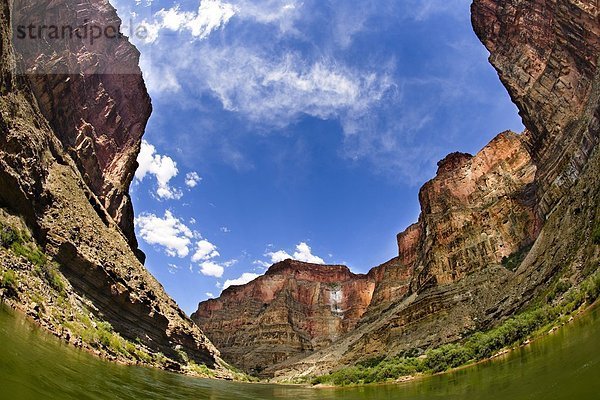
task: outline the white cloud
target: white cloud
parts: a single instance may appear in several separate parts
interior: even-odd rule
[[[405,2],[406,7],[404,8],[407,12],[407,16],[417,21],[425,21],[435,15],[441,14],[450,15],[455,17],[468,15],[462,11],[468,8],[472,0],[448,0],[444,1],[434,0],[410,0]]]
[[[334,60],[323,59],[311,62],[295,53],[286,53],[280,56],[276,56],[240,46],[223,46],[218,48],[208,47],[202,49],[202,57],[194,71],[197,75],[219,99],[225,109],[243,114],[247,118],[255,122],[277,127],[285,126],[295,120],[299,115],[306,114],[323,119],[337,118],[346,119],[367,113],[372,106],[382,100],[385,94],[395,86],[386,73],[380,73],[360,71],[345,67]]]
[[[270,24],[278,26],[280,32],[297,35],[300,33],[294,25],[296,21],[302,14],[303,2],[299,1],[263,0],[259,1],[255,0],[234,0],[237,11],[237,15],[242,19],[251,20],[261,24]]]
[[[192,261],[198,263],[200,268],[199,272],[206,276],[212,276],[218,278],[222,277],[224,270],[238,263],[238,260],[234,259],[219,263],[213,259],[220,256],[216,246],[207,240],[203,239],[196,244],[196,251],[192,257]]]
[[[310,246],[304,242],[300,242],[296,247],[296,251],[291,255],[285,251],[281,250],[273,252],[269,252],[264,255],[270,258],[271,263],[277,263],[283,261],[287,259],[291,259],[304,262],[316,264],[325,264],[325,262],[322,258],[312,254],[312,250]],[[255,264],[266,266],[267,263],[263,263],[259,262],[255,262]]]
[[[220,254],[217,250],[217,248],[215,245],[204,239],[199,241],[196,245],[196,251],[192,257],[192,261],[194,262],[207,261],[220,256]]]
[[[200,268],[200,273],[206,276],[210,276],[218,278],[221,278],[224,272],[224,267],[212,261],[206,261],[199,264]]]
[[[150,213],[143,213],[136,217],[134,222],[139,232],[140,237],[149,244],[164,247],[166,254],[172,257],[176,256],[181,258],[186,257],[189,253],[189,247],[194,236],[193,232],[179,219],[174,216],[168,209],[162,218]]]
[[[215,298],[214,294],[210,292],[206,292],[205,295],[209,298]]]
[[[137,159],[139,166],[135,174],[136,181],[142,181],[148,175],[154,175],[157,182],[156,195],[161,199],[179,199],[182,195],[181,191],[168,185],[172,178],[176,177],[178,173],[177,164],[172,158],[163,155],[157,154],[154,146],[143,140],[141,145],[141,149]]]
[[[142,70],[145,83],[152,94],[158,93],[173,94],[177,94],[181,91],[182,87],[177,78],[177,74],[178,70],[175,66],[166,64],[153,63],[146,57],[142,56],[141,58],[140,65]]]
[[[232,231],[227,227],[221,227],[220,230],[223,233],[229,233]]]
[[[325,264],[324,260],[320,257],[316,256],[312,254],[312,250],[310,246],[304,242],[302,242],[296,246],[296,252],[294,252],[294,259],[310,263],[319,264]]]
[[[433,96],[435,100],[410,99],[412,93],[427,94],[431,90],[409,83],[397,66],[412,61],[395,59],[393,53],[377,52],[382,47],[375,44],[374,51],[365,53],[364,60],[347,59],[360,44],[356,39],[365,32],[382,36],[389,25],[409,20],[413,23],[441,15],[464,18],[470,0],[450,0],[446,2],[435,0],[366,0],[362,2],[301,0],[192,0],[198,7],[175,6],[144,17],[151,36],[145,42],[133,37],[142,50],[142,66],[148,87],[156,100],[177,102],[186,107],[203,109],[196,99],[211,94],[228,110],[238,115],[242,121],[258,125],[247,130],[273,131],[289,125],[306,115],[322,119],[338,120],[344,132],[342,155],[353,161],[367,161],[375,171],[413,184],[426,178],[432,172],[427,166],[444,152],[433,148],[440,141],[431,139],[434,131],[423,124],[432,115],[439,115],[434,104],[443,94]],[[251,163],[234,144],[222,149],[224,160],[238,169],[252,167]],[[449,73],[449,80],[460,88],[452,93],[463,93],[470,87]],[[160,190],[166,197],[179,196],[182,192]],[[220,129],[216,123],[207,127],[206,132]],[[417,134],[425,145],[418,147],[414,138]],[[467,68],[459,68],[468,77],[472,77]],[[373,21],[381,21],[380,26],[373,26]],[[217,38],[215,34],[220,29],[223,35]],[[456,57],[448,65],[450,71]],[[116,3],[130,3],[123,0]]]
[[[238,261],[237,259],[233,259],[228,261],[227,261],[223,263],[223,266],[227,268],[232,266],[238,263]]]
[[[224,284],[223,285],[223,290],[224,290],[231,286],[238,286],[246,284],[252,281],[260,276],[261,275],[246,272],[242,274],[239,278],[231,280],[226,280]]]
[[[193,188],[197,186],[202,179],[197,172],[189,172],[188,174],[187,172],[185,179],[185,183],[189,188]]]
[[[289,259],[293,259],[293,256],[289,254],[286,251],[282,250],[278,250],[280,251],[266,253],[265,256],[270,258],[271,262],[272,263],[276,263]]]
[[[223,2],[219,0],[202,0],[197,12],[193,12],[181,11],[179,4],[167,10],[163,9],[154,14],[152,21],[145,21],[142,23],[148,34],[144,41],[147,43],[155,43],[159,38],[162,30],[167,30],[173,32],[188,32],[193,38],[200,39],[206,39],[213,31],[225,26],[230,19],[235,15],[236,9],[232,4]]]

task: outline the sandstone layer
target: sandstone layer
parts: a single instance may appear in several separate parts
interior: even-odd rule
[[[44,75],[45,69],[65,59],[88,60],[108,52],[110,64],[117,69],[120,63],[137,63],[137,52],[122,39],[112,48],[89,48],[84,46],[67,49],[64,54],[53,54],[53,59],[37,59],[40,70],[24,74],[18,72],[22,55],[14,53],[10,11],[19,1],[1,0],[0,5],[0,38],[1,42],[0,83],[0,206],[9,214],[24,221],[38,247],[59,265],[60,276],[47,273],[56,287],[63,278],[67,281],[66,292],[57,298],[49,290],[36,292],[38,309],[77,297],[90,306],[77,313],[91,312],[96,319],[107,322],[124,338],[140,343],[155,353],[162,353],[176,363],[184,362],[183,353],[191,360],[218,369],[222,369],[218,351],[166,293],[161,285],[147,272],[134,253],[128,225],[131,211],[127,191],[134,170],[137,151],[150,106],[140,73],[125,76],[103,74],[93,69],[76,77],[61,75]],[[35,0],[26,2],[22,7],[44,7],[66,18],[62,23],[69,23],[75,6],[78,14],[85,11],[90,20],[119,22],[114,9],[104,0],[88,0],[73,2]],[[31,283],[50,271],[44,258],[28,246],[17,263],[13,255],[3,257],[3,268],[19,270],[20,278],[32,273]]]
[[[353,329],[370,302],[375,283],[365,275],[355,275],[345,266],[324,266],[287,260],[272,266],[265,275],[244,286],[234,286],[225,290],[220,298],[202,303],[192,318],[209,333],[211,341],[219,348],[227,359],[235,360],[237,365],[258,374],[268,365],[276,364],[295,354],[313,351],[328,346],[345,333]]]
[[[490,53],[490,61],[519,110],[525,125],[531,133],[529,145],[530,152],[539,168],[536,181],[540,187],[538,194],[540,216],[545,217],[566,194],[570,186],[576,181],[598,143],[598,134],[599,125],[597,67],[600,53],[600,40],[599,3],[593,0],[534,0],[530,1],[506,0],[475,0],[472,5],[472,20],[475,31]]]

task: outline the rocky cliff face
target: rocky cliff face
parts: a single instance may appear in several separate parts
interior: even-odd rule
[[[379,319],[383,311],[399,301],[427,288],[454,283],[472,273],[500,263],[502,259],[532,242],[536,231],[532,185],[535,170],[524,144],[523,136],[505,131],[497,137],[477,155],[452,154],[440,162],[437,176],[423,187],[420,196],[422,215],[417,223],[398,236],[399,256],[373,269],[366,275],[353,275],[346,267],[312,265],[289,260],[275,265],[262,277],[246,285],[225,290],[219,299],[203,302],[192,317],[228,359],[243,368],[262,370],[265,365],[277,364],[292,357],[324,348],[354,329],[356,325]]]
[[[591,240],[591,232],[600,222],[600,193],[599,112],[600,80],[598,70],[600,20],[597,0],[551,0],[527,1],[509,0],[475,0],[472,5],[473,27],[490,52],[490,59],[519,110],[527,129],[522,135],[504,131],[476,155],[453,153],[440,162],[437,176],[423,187],[419,196],[422,212],[417,223],[398,235],[399,256],[370,271],[365,278],[374,284],[370,304],[353,328],[330,345],[309,354],[302,349],[289,352],[287,360],[268,367],[262,374],[282,379],[320,374],[373,357],[392,356],[407,350],[418,353],[430,347],[459,340],[474,331],[491,327],[521,309],[540,296],[560,278],[576,285],[599,267],[600,250]],[[209,315],[224,322],[232,319],[218,308]],[[220,337],[236,337],[225,322],[220,327]],[[252,326],[257,343],[263,340],[260,323]],[[201,318],[199,322],[211,335],[214,327]],[[213,305],[228,301],[231,294],[226,291]],[[231,342],[228,354],[235,354],[235,342]],[[201,303],[200,311],[210,306]],[[289,322],[281,325],[289,330]],[[271,329],[270,338],[277,337]]]
[[[34,0],[13,0],[12,11],[15,47],[18,57],[18,72],[28,78],[40,110],[77,166],[85,182],[120,228],[143,263],[143,254],[138,250],[133,225],[133,208],[128,192],[137,165],[136,160],[144,130],[151,113],[151,103],[138,65],[139,53],[120,32],[121,21],[107,0]],[[56,27],[61,33],[54,37],[49,29],[40,31],[40,27]],[[82,35],[70,34],[71,28],[82,31]],[[97,29],[101,29],[103,34],[98,34]]]
[[[202,327],[209,337],[228,359],[235,361],[236,365],[254,372],[260,372],[268,365],[276,364],[294,355],[317,350],[329,345],[354,327],[369,305],[374,287],[374,281],[365,275],[355,275],[345,266],[324,266],[287,260],[272,266],[265,275],[244,286],[235,286],[224,290],[220,298],[203,302],[191,318]]]
[[[399,248],[403,263],[414,267],[413,291],[418,292],[424,287],[448,284],[462,279],[468,274],[482,269],[491,264],[499,264],[503,258],[532,243],[537,232],[533,208],[535,204],[535,188],[533,182],[536,169],[524,145],[529,135],[520,136],[509,131],[499,135],[474,157],[463,154],[452,154],[439,163],[438,176],[424,185],[419,194],[422,213],[417,224],[398,236]]]
[[[490,60],[520,111],[524,123],[531,133],[529,145],[530,151],[539,167],[537,181],[540,187],[539,196],[539,213],[544,218],[565,194],[568,189],[578,178],[598,142],[599,117],[597,108],[599,92],[597,80],[597,68],[600,49],[599,2],[592,0],[536,0],[527,2],[515,0],[474,0],[472,7],[472,20],[475,31],[490,52]]]
[[[101,43],[94,47],[76,43],[61,53],[41,51],[34,71],[20,69],[31,54],[14,52],[24,48],[14,45],[10,11],[22,6],[28,16],[37,15],[31,8],[43,7],[62,24],[71,24],[73,15],[84,15],[92,21],[119,24],[116,13],[105,0],[82,0],[78,2],[31,0],[27,2],[0,0],[0,38],[2,43],[0,65],[0,200],[3,215],[21,218],[32,233],[35,244],[25,243],[22,235],[7,235],[3,229],[2,268],[16,271],[20,280],[12,302],[18,307],[35,309],[34,315],[64,330],[66,324],[83,318],[91,330],[90,317],[107,322],[123,337],[156,353],[160,352],[176,362],[182,362],[182,351],[191,360],[219,369],[221,363],[218,351],[166,293],[163,288],[146,270],[133,252],[129,222],[131,210],[127,190],[134,168],[139,141],[150,109],[148,98],[137,64],[137,53],[123,38],[108,47]],[[121,62],[129,72],[132,64],[137,74],[105,74],[95,68],[99,59],[106,56],[110,66],[119,72]],[[52,73],[52,67],[72,61],[86,66],[75,74]],[[80,306],[68,315],[59,315],[66,307],[54,307],[60,303]],[[59,310],[58,315],[47,315],[44,310]],[[35,297],[35,307],[27,304],[27,298]],[[109,343],[101,341],[97,344],[106,350]],[[49,258],[59,264],[57,268],[50,264]],[[39,277],[47,282],[38,286]],[[17,19],[25,15],[16,12]]]

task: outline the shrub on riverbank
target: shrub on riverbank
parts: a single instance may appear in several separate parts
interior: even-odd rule
[[[2,278],[0,280],[0,287],[3,288],[8,296],[13,296],[17,293],[18,285],[18,279],[14,271],[8,270],[2,274]]]

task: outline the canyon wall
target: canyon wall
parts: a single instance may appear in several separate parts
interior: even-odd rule
[[[145,256],[138,250],[133,223],[133,209],[128,190],[137,166],[136,161],[145,127],[151,113],[151,103],[139,67],[139,51],[120,33],[121,21],[107,0],[13,0],[12,12],[15,48],[18,55],[17,72],[27,77],[40,110],[77,166],[85,182],[115,221],[142,262]],[[88,34],[62,36],[62,30],[76,29]],[[55,39],[50,30],[40,30],[43,27],[57,27],[60,31],[60,39]],[[92,38],[92,29],[102,29],[103,33]]]
[[[265,275],[244,286],[227,288],[219,298],[201,303],[192,318],[231,362],[252,372],[261,372],[265,365],[277,364],[299,355],[321,350],[355,329],[356,325],[379,319],[385,310],[399,301],[426,288],[453,283],[476,271],[500,264],[503,258],[509,256],[532,242],[536,233],[532,184],[535,170],[524,144],[524,136],[505,131],[475,156],[455,153],[440,162],[437,176],[424,186],[420,194],[422,212],[419,222],[398,236],[399,256],[373,269],[366,275],[353,275],[346,267],[314,265],[289,260],[271,267]]]
[[[599,3],[593,0],[534,0],[525,2],[516,0],[475,0],[472,5],[472,22],[476,33],[490,52],[490,62],[497,70],[500,78],[519,110],[524,123],[531,133],[529,145],[530,152],[539,168],[536,181],[539,186],[539,212],[542,217],[546,216],[579,177],[599,139],[597,134],[599,129],[597,69],[600,45]]]
[[[21,18],[45,17],[33,22],[78,26],[77,18],[118,27],[120,23],[115,11],[105,0],[52,1],[38,0],[0,0],[0,36],[1,42],[0,85],[0,205],[5,213],[23,220],[44,257],[30,244],[3,248],[2,268],[14,269],[21,280],[11,301],[48,325],[65,322],[43,312],[63,302],[80,304],[82,308],[64,318],[71,319],[92,317],[107,322],[121,336],[173,360],[172,365],[185,362],[181,354],[193,361],[227,373],[216,349],[140,263],[131,222],[132,210],[127,191],[136,166],[135,162],[145,124],[150,112],[150,103],[137,63],[139,54],[124,37],[118,36],[111,43],[98,41],[93,44],[75,41],[59,50],[43,48],[45,41],[33,40],[31,54],[23,44],[15,45],[11,23],[21,23]],[[45,277],[57,290],[46,290],[34,284],[40,276]],[[25,286],[35,291],[35,304],[24,303],[32,294],[19,292]],[[58,264],[59,274],[55,274],[46,256]],[[55,326],[55,332],[65,331],[65,325]],[[21,233],[10,240],[25,240]]]
[[[366,360],[403,354],[406,350],[416,355],[431,347],[460,340],[473,332],[490,328],[537,300],[560,279],[576,286],[599,266],[600,248],[592,242],[592,232],[600,222],[600,155],[598,151],[600,82],[597,67],[600,50],[600,19],[597,1],[563,0],[475,0],[471,6],[474,30],[490,52],[490,60],[519,110],[527,130],[521,134],[503,132],[476,155],[453,153],[439,163],[438,175],[422,187],[419,196],[422,211],[418,221],[398,236],[399,256],[372,270],[365,276],[373,291],[360,299],[372,299],[352,330],[339,332],[339,338],[329,346],[291,349],[284,360],[263,370],[261,374],[283,380],[321,374]],[[219,331],[205,319],[195,319],[209,336],[219,335],[234,363],[241,361],[236,352],[237,331],[226,329],[232,318],[217,306],[207,315],[220,320]],[[260,324],[254,321],[261,315],[259,310],[236,318],[237,324],[247,324],[256,343],[267,343]],[[200,313],[214,304],[226,304],[234,292],[247,290],[243,287],[223,293],[219,299],[199,304]],[[293,329],[293,324],[282,319],[281,329]],[[276,333],[270,330],[268,340],[276,345]],[[293,309],[297,302],[288,302],[285,309]]]
[[[374,281],[365,275],[354,275],[346,266],[325,266],[286,260],[272,266],[264,275],[244,286],[235,286],[225,289],[219,299],[209,300],[201,304],[197,312],[192,315],[192,319],[207,332],[212,342],[221,350],[224,357],[235,361],[236,365],[258,374],[268,365],[274,365],[296,354],[313,351],[328,346],[345,333],[352,330],[369,305],[374,287]]]

